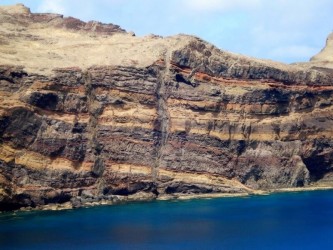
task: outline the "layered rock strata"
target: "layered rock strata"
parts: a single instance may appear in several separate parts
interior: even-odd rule
[[[100,203],[111,202],[123,199],[151,199],[198,194],[251,194],[274,189],[323,185],[332,182],[333,150],[333,74],[330,68],[294,66],[250,58],[222,51],[198,38],[182,35],[164,38],[153,36],[138,38],[116,26],[93,22],[85,23],[76,19],[52,14],[33,14],[23,5],[0,8],[0,55],[0,210],[9,210],[24,207],[68,202],[75,207],[94,202]]]

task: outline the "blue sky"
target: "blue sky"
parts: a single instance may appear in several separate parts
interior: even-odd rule
[[[30,8],[32,12],[53,12],[76,17],[85,21],[95,20],[107,23],[114,23],[129,31],[133,31],[139,36],[153,33],[164,36],[184,33],[198,36],[222,49],[237,53],[289,63],[308,60],[322,49],[329,33],[333,31],[333,0],[327,0],[163,0],[50,0],[20,0],[19,2],[24,4]],[[15,4],[19,1],[7,0],[0,0],[0,5]]]

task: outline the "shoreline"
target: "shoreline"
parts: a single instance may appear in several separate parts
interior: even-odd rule
[[[301,192],[314,191],[329,190],[333,190],[333,186],[312,186],[310,187],[300,187],[288,188],[284,188],[265,190],[256,190],[255,189],[253,193],[225,193],[203,194],[199,194],[179,195],[181,196],[174,195],[176,196],[170,195],[164,195],[160,197],[159,197],[155,200],[173,200],[171,199],[180,200],[201,199],[225,198],[238,197],[245,197],[259,195],[269,195],[277,193],[284,193]]]
[[[71,201],[59,204],[52,203],[35,207],[23,207],[17,210],[9,211],[0,211],[0,214],[21,212],[38,211],[54,211],[69,210],[81,208],[86,208],[100,206],[109,206],[137,202],[162,201],[172,201],[170,200],[179,201],[201,199],[227,198],[238,197],[247,197],[254,196],[269,195],[279,193],[307,192],[318,191],[333,190],[333,186],[311,186],[309,187],[305,187],[281,188],[266,190],[255,190],[251,193],[222,193],[200,194],[188,194],[166,195],[162,195],[157,197],[153,197],[152,195],[144,193],[145,194],[139,193],[128,196],[119,196],[115,195],[115,201],[103,200],[96,202],[87,203],[79,207],[74,207]]]
[[[309,186],[311,187],[307,187],[289,188],[283,188],[270,190],[270,193],[276,193],[293,192],[301,192],[312,191],[329,190],[333,189],[333,186]]]
[[[60,204],[52,203],[40,206],[34,207],[23,207],[17,210],[9,211],[0,211],[0,214],[20,212],[39,211],[53,211],[70,210],[80,208],[86,208],[100,206],[106,206],[138,202],[161,201],[168,201],[172,200],[177,201],[199,199],[229,198],[236,197],[245,197],[267,195],[278,193],[306,192],[315,191],[333,190],[333,186],[309,186],[311,187],[284,188],[265,190],[255,190],[251,193],[221,193],[199,194],[188,194],[166,195],[162,195],[157,197],[153,197],[152,195],[144,193],[145,194],[139,193],[128,196],[116,196],[116,201],[103,200],[96,202],[87,203],[82,206],[78,207],[74,207],[70,201]]]

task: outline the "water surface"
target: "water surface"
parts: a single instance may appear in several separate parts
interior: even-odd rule
[[[97,207],[63,211],[41,211],[0,214],[0,249],[126,249],[272,249],[333,249],[333,191],[314,191],[308,192],[275,194],[267,196],[260,196],[206,199],[183,201],[160,201]]]

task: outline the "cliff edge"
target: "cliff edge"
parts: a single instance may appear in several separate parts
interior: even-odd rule
[[[332,39],[328,38],[328,46],[307,65],[289,65],[228,53],[196,37],[181,35],[162,38],[158,36],[137,37],[115,25],[96,22],[83,22],[75,18],[54,14],[35,14],[23,5],[0,7],[0,211],[54,204],[64,204],[71,207],[78,207],[90,204],[106,204],[126,200],[178,198],[182,196],[251,194],[286,188],[331,186],[333,161],[333,78],[330,53]]]
[[[333,33],[332,33],[328,36],[325,47],[321,50],[318,54],[311,58],[310,62],[314,64],[315,66],[320,67],[333,69]]]

